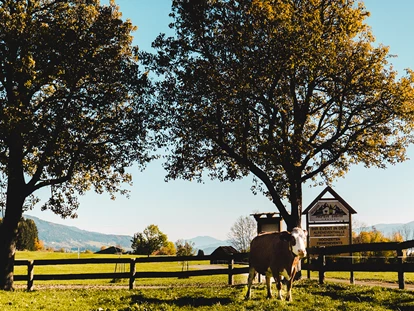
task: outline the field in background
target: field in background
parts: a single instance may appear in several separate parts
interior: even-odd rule
[[[35,274],[62,274],[93,273],[116,272],[129,272],[130,268],[128,264],[84,264],[82,265],[63,265],[35,266],[34,271]],[[83,253],[64,253],[42,252],[17,252],[16,259],[25,259],[29,260],[42,259],[64,259],[89,258],[134,258],[140,256],[134,255],[102,255]],[[111,279],[101,280],[64,280],[42,281],[35,281],[33,286],[47,284],[55,284],[60,285],[64,284],[73,285],[102,285],[115,286],[124,285],[128,287],[128,279],[115,280]],[[136,271],[181,271],[183,267],[183,262],[175,262],[153,263],[136,263]],[[188,284],[188,279],[166,278],[156,278],[152,279],[144,278],[135,280],[136,286],[158,286]],[[217,282],[222,285],[227,284],[228,280],[227,275],[216,275],[212,276],[190,277],[194,284],[206,285],[213,282]],[[189,262],[189,267],[191,270],[204,269],[210,265],[209,261],[199,261]],[[234,275],[234,284],[243,284],[247,283],[247,277],[243,275]],[[27,274],[27,268],[24,266],[15,266],[15,274]],[[15,282],[16,285],[25,286],[27,282],[26,281]],[[227,269],[227,265],[215,265],[210,267],[216,268],[220,266]]]
[[[89,264],[86,265],[35,266],[34,274],[84,273],[117,272],[129,272],[129,264]],[[102,255],[83,253],[28,252],[17,252],[16,259],[26,259],[30,260],[41,259],[58,259],[83,258],[133,258],[137,255]],[[87,284],[96,285],[123,285],[128,286],[128,279],[116,280],[108,280],[67,280],[45,281],[35,281],[35,286],[41,284],[76,284],[83,285]],[[396,272],[354,272],[355,280],[368,280],[394,283],[398,283],[398,276]],[[136,271],[181,271],[182,267],[182,262],[167,262],[165,263],[142,263],[136,264]],[[155,286],[170,284],[178,285],[185,284],[188,280],[173,278],[164,278],[160,279],[136,279],[136,286],[150,285]],[[207,284],[217,280],[222,284],[227,284],[227,275],[192,277],[191,280],[197,284]],[[326,272],[326,278],[349,280],[350,272]],[[209,261],[195,261],[189,263],[190,269],[204,269],[209,265]],[[244,275],[234,275],[234,284],[247,284],[247,277]],[[414,284],[414,273],[405,273],[405,280],[407,284]],[[27,268],[24,266],[15,266],[15,274],[27,274]],[[311,279],[318,279],[318,272],[311,272]],[[19,285],[25,285],[27,282],[15,282]],[[307,272],[303,271],[303,277],[306,278]]]

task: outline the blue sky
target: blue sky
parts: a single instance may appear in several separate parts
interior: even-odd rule
[[[147,225],[155,224],[173,241],[207,235],[223,240],[227,238],[230,228],[239,216],[246,216],[256,211],[263,212],[273,212],[277,210],[270,201],[260,194],[254,196],[250,191],[252,176],[236,182],[223,182],[206,180],[204,184],[180,180],[164,182],[165,173],[161,166],[161,162],[157,161],[149,164],[146,170],[141,173],[137,168],[131,167],[134,183],[131,189],[130,199],[120,197],[113,201],[106,195],[98,195],[90,193],[80,198],[81,206],[78,211],[78,218],[64,220],[49,211],[41,212],[39,207],[27,213],[45,220],[103,233],[132,235],[137,232],[142,232]],[[334,190],[357,211],[355,218],[360,222],[370,225],[382,223],[406,223],[414,220],[414,146],[409,148],[408,154],[413,160],[390,167],[385,170],[354,166],[346,176],[333,184]],[[414,20],[412,16],[414,9],[414,0],[368,0],[364,2],[371,15],[367,20],[378,42],[390,47],[390,54],[395,54],[399,57],[391,60],[394,66],[401,74],[405,68],[414,68]],[[152,42],[159,33],[168,31],[170,0],[117,0],[124,18],[129,18],[139,28],[134,34],[134,43],[142,50],[149,50]],[[303,203],[304,210],[325,187],[310,188],[305,185]]]

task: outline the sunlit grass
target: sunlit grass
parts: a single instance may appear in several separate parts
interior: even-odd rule
[[[275,299],[266,299],[266,289],[264,284],[254,283],[252,291],[252,299],[247,301],[243,298],[246,292],[247,275],[234,275],[234,286],[227,285],[227,275],[218,275],[198,277],[191,277],[187,279],[171,278],[137,279],[134,290],[128,290],[128,279],[114,283],[110,280],[35,281],[34,292],[25,291],[25,282],[20,282],[15,292],[0,292],[0,310],[42,310],[46,311],[65,310],[86,310],[95,311],[99,310],[144,311],[188,311],[192,310],[239,311],[258,310],[263,311],[284,310],[288,311],[317,310],[376,310],[380,311],[391,310],[414,310],[414,292],[374,287],[338,284],[329,282],[325,285],[318,285],[318,272],[311,272],[311,280],[306,279],[307,272],[303,271],[304,279],[294,284],[293,291],[293,302],[289,303]],[[41,266],[35,267],[35,273],[87,273],[114,272],[116,264],[92,264],[88,265],[79,265]],[[137,271],[182,271],[182,262],[170,262],[168,263],[145,263],[136,265]],[[17,259],[55,259],[78,258],[78,254],[64,253],[18,252]],[[354,272],[355,279],[360,280],[364,279],[397,282],[397,274],[393,272],[380,273],[368,272]],[[326,278],[334,278],[349,279],[349,272],[326,272]],[[80,258],[117,258],[117,255],[80,254]],[[208,265],[208,261],[190,262],[190,269],[201,269]],[[27,274],[26,267],[16,267],[16,274]],[[406,273],[406,281],[414,281],[413,273]],[[60,290],[52,285],[66,284]],[[123,258],[136,257],[131,255],[122,255]],[[88,287],[77,288],[70,286],[80,285]],[[125,265],[125,270],[129,272],[129,265]],[[114,285],[121,286],[121,288],[110,287]]]
[[[5,311],[14,310],[50,311],[63,310],[88,310],[93,311],[102,310],[109,311],[113,310],[130,311],[190,311],[194,310],[203,311],[211,310],[218,311],[244,311],[251,310],[268,311],[275,310],[298,311],[308,310],[306,311],[369,310],[383,311],[390,310],[414,310],[414,292],[373,287],[342,285],[333,284],[319,285],[316,280],[303,280],[295,284],[293,290],[293,302],[289,303],[275,299],[266,299],[266,290],[263,284],[253,286],[252,299],[245,301],[246,286],[242,285],[230,286],[217,283],[206,286],[196,286],[191,278],[186,280],[187,286],[172,286],[139,288],[135,290],[117,289],[108,289],[104,290],[94,288],[71,290],[44,289],[32,292],[20,290],[13,292],[0,292],[0,309]]]

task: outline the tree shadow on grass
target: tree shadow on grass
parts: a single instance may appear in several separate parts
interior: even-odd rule
[[[187,296],[171,298],[152,298],[146,297],[140,293],[135,295],[131,296],[131,305],[136,304],[141,304],[162,305],[160,304],[174,305],[180,307],[187,306],[198,307],[202,307],[207,306],[207,307],[219,304],[222,305],[226,305],[232,303],[232,299],[228,298],[215,298],[195,297]]]
[[[371,305],[380,305],[388,308],[393,310],[406,311],[414,311],[414,292],[409,291],[405,291],[399,292],[399,290],[389,289],[390,292],[395,292],[393,296],[387,301],[378,301],[377,297],[381,294],[375,287],[369,288],[365,290],[349,290],[349,288],[339,285],[334,284],[330,284],[325,286],[325,290],[316,291],[313,293],[317,295],[330,297],[330,299],[350,302],[367,303]]]
[[[368,291],[364,292],[357,291],[359,292],[349,291],[347,288],[340,285],[332,284],[328,284],[330,285],[326,285],[324,289],[319,291],[315,291],[314,294],[322,296],[329,297],[334,300],[340,300],[350,302],[360,302],[373,303],[375,299],[374,299],[372,294]]]
[[[389,309],[401,311],[413,311],[414,309],[414,293],[412,292],[403,292],[401,296],[403,296],[398,299],[398,301],[391,301],[385,304]]]

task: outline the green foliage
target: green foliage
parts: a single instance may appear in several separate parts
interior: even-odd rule
[[[14,167],[30,178],[28,183],[22,185],[22,192],[29,194],[42,187],[51,186],[51,198],[43,207],[65,216],[71,216],[78,205],[74,191],[82,194],[93,187],[98,193],[107,192],[114,194],[119,191],[119,184],[130,181],[130,175],[123,169],[138,160],[139,165],[150,159],[144,148],[146,131],[144,124],[145,108],[138,96],[142,95],[145,77],[140,73],[137,62],[137,48],[131,46],[132,38],[131,33],[136,28],[128,21],[122,21],[120,12],[114,4],[101,6],[98,1],[43,1],[37,0],[26,3],[7,1],[0,4],[0,18],[2,22],[0,29],[0,55],[2,70],[0,77],[0,122],[0,169],[6,179],[14,176],[8,176],[11,163],[7,161],[12,152],[21,152]]]
[[[159,100],[166,115],[165,119],[172,145],[172,153],[167,159],[168,178],[201,179],[206,170],[210,177],[222,181],[242,178],[250,174],[254,176],[253,191],[263,193],[275,203],[289,227],[300,225],[302,206],[302,183],[309,182],[315,185],[329,183],[345,174],[353,164],[361,163],[367,166],[385,167],[387,163],[404,162],[406,147],[412,139],[410,130],[413,107],[413,76],[410,71],[400,79],[388,62],[389,56],[387,47],[373,43],[374,37],[364,20],[369,14],[361,3],[355,1],[309,0],[303,1],[283,0],[199,1],[175,0],[172,7],[172,27],[176,36],[169,38],[162,34],[153,42],[158,54],[144,54],[147,65],[161,76],[157,83]],[[285,197],[291,203],[290,213],[282,202]]]
[[[362,231],[358,234],[354,233],[352,239],[352,244],[370,243],[393,242],[403,242],[401,234],[396,233],[390,238],[385,237],[383,234],[374,227],[371,231]],[[354,262],[382,262],[380,263],[389,262],[395,260],[396,253],[393,251],[366,251],[353,255],[357,257]]]
[[[177,251],[176,252],[177,257],[178,256],[194,256],[196,251],[194,247],[195,245],[195,243],[190,241],[186,241],[181,239],[175,242]]]
[[[34,221],[30,219],[25,219],[23,217],[19,223],[18,231],[16,239],[16,248],[19,250],[24,250],[35,251],[36,249],[36,244],[38,240],[38,232],[37,227]]]
[[[154,253],[157,255],[176,255],[176,249],[174,243],[170,241],[167,241],[165,245],[161,247],[159,251]]]
[[[21,218],[21,219],[18,225],[18,229],[15,242],[17,250],[23,250],[34,251],[38,250],[40,243],[38,236],[38,230],[36,225],[34,221],[30,219]],[[2,219],[0,219],[0,227],[2,222]]]
[[[131,247],[135,254],[144,255],[149,256],[155,252],[159,251],[163,247],[169,247],[168,241],[168,237],[163,233],[159,230],[157,225],[152,224],[146,227],[142,233],[141,232],[134,234],[132,241],[131,239],[132,244]]]
[[[194,242],[188,241],[187,241],[180,239],[181,240],[176,241],[176,255],[179,256],[194,256],[196,251],[194,248],[195,244]],[[189,262],[187,261],[183,261],[182,263],[181,261],[182,267],[182,271],[187,270],[189,270]]]

